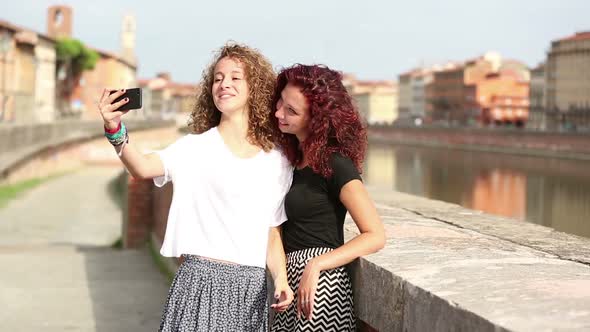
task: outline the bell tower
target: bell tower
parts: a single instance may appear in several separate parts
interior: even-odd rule
[[[47,34],[51,37],[55,38],[66,37],[72,37],[73,16],[71,7],[58,5],[56,6],[52,6],[48,8],[47,19]]]
[[[123,17],[121,33],[121,56],[125,59],[135,64],[135,50],[136,28],[136,18],[132,15],[128,14]]]

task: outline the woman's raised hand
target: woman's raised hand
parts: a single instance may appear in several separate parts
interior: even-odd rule
[[[98,106],[100,112],[104,122],[105,127],[108,129],[116,129],[121,121],[121,116],[128,111],[117,111],[120,107],[128,102],[128,98],[126,98],[113,104],[114,100],[122,95],[125,91],[125,89],[117,90],[111,94],[111,90],[105,88],[102,93]]]

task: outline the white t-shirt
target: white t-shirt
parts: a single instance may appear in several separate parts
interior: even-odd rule
[[[256,156],[244,159],[236,157],[226,146],[216,127],[198,135],[189,134],[179,139],[165,149],[157,152],[164,164],[165,176],[154,178],[154,183],[160,187],[169,181],[173,181],[173,197],[169,212],[165,237],[160,254],[170,257],[191,254],[252,266],[265,267],[269,227],[278,226],[286,220],[284,205],[284,198],[291,184],[293,169],[289,162],[279,150],[275,149],[268,152],[260,151]]]

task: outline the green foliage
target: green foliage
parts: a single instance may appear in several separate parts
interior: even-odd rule
[[[47,181],[49,181],[64,175],[68,173],[65,172],[60,172],[41,178],[34,178],[26,180],[21,181],[17,183],[0,185],[0,208],[6,206],[9,201],[14,199],[25,192]]]
[[[62,38],[57,41],[56,50],[58,60],[67,63],[72,66],[72,70],[75,72],[80,72],[84,70],[90,70],[94,68],[100,56],[96,51],[88,48],[80,41],[76,39],[66,38]]]
[[[39,185],[44,180],[40,179],[31,179],[33,180],[28,180],[14,184],[10,185],[6,185],[0,186],[0,207],[4,207],[7,203],[9,201],[17,197],[21,193]]]

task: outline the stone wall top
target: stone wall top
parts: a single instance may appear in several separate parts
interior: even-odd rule
[[[421,198],[392,191],[369,188],[384,222],[388,238],[385,250],[361,259],[352,265],[357,313],[360,319],[381,331],[533,331],[576,330],[590,327],[590,240],[563,233],[541,226],[489,215],[452,204]],[[349,217],[346,225],[348,239],[358,232]]]

